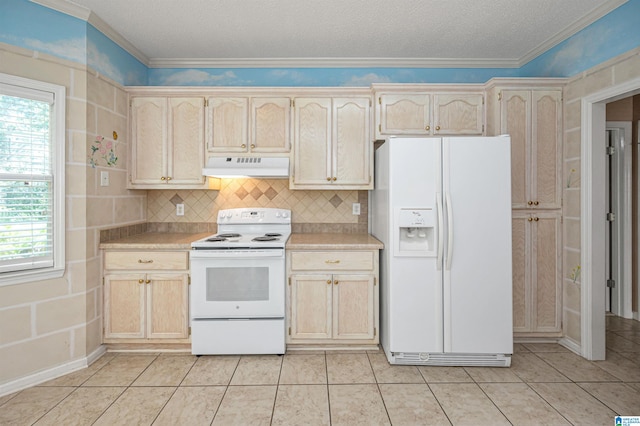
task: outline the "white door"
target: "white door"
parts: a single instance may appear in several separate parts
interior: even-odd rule
[[[512,287],[511,234],[510,137],[475,138],[443,138],[443,175],[447,229],[447,244],[444,252],[444,351],[455,353],[512,353]]]
[[[437,264],[438,259],[437,254],[426,255],[420,252],[408,253],[396,249],[399,236],[398,220],[400,209],[427,209],[436,210],[440,204],[437,199],[441,194],[441,140],[434,138],[392,138],[387,141],[389,145],[389,199],[393,246],[385,248],[391,252],[391,260],[389,264],[389,293],[387,302],[389,306],[389,347],[392,352],[443,352],[442,329],[442,294],[441,271]]]

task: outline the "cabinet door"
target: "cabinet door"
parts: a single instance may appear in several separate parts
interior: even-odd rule
[[[147,321],[146,338],[187,338],[189,321],[188,314],[188,274],[147,274],[148,283],[146,285],[146,313]]]
[[[294,161],[290,185],[293,189],[300,185],[325,185],[331,182],[331,154],[332,105],[331,98],[296,98],[294,112]]]
[[[529,208],[528,202],[531,201],[529,187],[531,173],[530,162],[531,106],[531,91],[519,91],[503,90],[501,94],[501,133],[511,135],[511,174],[512,208]]]
[[[144,274],[107,274],[104,278],[104,338],[145,338],[145,311],[144,307],[145,295],[145,278]]]
[[[532,153],[531,200],[537,208],[561,208],[561,148],[562,108],[561,91],[532,91],[532,126],[531,145]]]
[[[403,134],[422,135],[427,135],[431,134],[430,116],[431,115],[430,104],[430,95],[423,93],[404,93],[400,94],[380,94],[378,98],[379,114],[379,122],[377,128],[379,136],[386,135],[399,135]]]
[[[160,184],[166,182],[167,170],[167,99],[160,97],[138,97],[131,100],[131,142],[132,146],[131,157],[130,184]]]
[[[552,212],[534,212],[532,224],[532,250],[535,261],[531,274],[532,278],[532,313],[534,317],[532,323],[533,331],[540,332],[557,332],[561,330],[561,280],[559,259],[561,259],[560,214]]]
[[[434,97],[434,134],[439,135],[482,135],[484,131],[484,98],[482,94],[436,94]]]
[[[251,133],[250,152],[280,152],[284,153],[290,151],[290,130],[291,102],[290,98],[252,98],[251,103]]]
[[[513,279],[512,283],[513,313],[513,328],[514,332],[524,332],[531,331],[531,278],[530,274],[531,264],[531,229],[528,220],[531,216],[529,214],[514,210],[512,221],[512,273]]]
[[[334,121],[333,132],[334,151],[332,157],[332,183],[339,185],[368,185],[373,182],[371,178],[372,156],[371,150],[373,142],[370,137],[370,98],[333,98],[333,117]]]
[[[291,305],[290,328],[290,339],[330,339],[332,335],[331,321],[332,299],[332,276],[328,274],[314,275],[301,274],[291,276],[290,301]]]
[[[333,339],[374,339],[374,279],[372,275],[362,275],[334,274],[333,279]]]
[[[247,152],[248,130],[248,98],[216,98],[212,97],[208,99],[207,120],[207,150],[210,152]]]
[[[205,162],[204,149],[204,98],[169,98],[168,138],[169,142],[168,173],[167,184],[184,185],[202,185],[205,181],[202,171]]]

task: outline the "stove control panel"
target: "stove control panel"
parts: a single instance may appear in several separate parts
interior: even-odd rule
[[[239,208],[235,209],[219,210],[217,224],[224,224],[228,223],[233,224],[257,224],[261,223],[280,224],[284,224],[291,223],[291,211],[286,209],[264,208]]]

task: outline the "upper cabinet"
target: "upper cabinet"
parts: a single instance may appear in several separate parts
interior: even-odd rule
[[[255,153],[288,153],[290,149],[291,98],[287,97],[226,97],[212,96],[207,99],[206,127],[207,151],[215,155],[217,153],[223,154],[236,153],[241,155]]]
[[[509,134],[511,138],[512,176],[511,184],[512,190],[512,208],[517,209],[561,209],[561,165],[562,115],[562,88],[546,87],[513,87],[503,86],[494,89],[492,95],[496,98],[495,113],[491,131],[495,134]]]
[[[204,97],[167,97],[163,96],[151,97],[131,97],[130,108],[130,129],[131,151],[127,187],[134,189],[165,189],[169,186],[176,188],[206,188],[205,177],[201,174],[205,162],[204,149]]]
[[[484,93],[482,89],[470,89],[464,92],[440,92],[428,87],[416,87],[411,91],[412,85],[392,86],[374,86],[376,103],[375,126],[375,132],[377,140],[394,135],[443,136],[448,135],[482,135],[484,131]]]
[[[292,161],[293,165],[290,180],[290,189],[372,189],[373,143],[371,136],[371,98],[367,96],[360,97],[302,97],[294,99],[294,140]]]

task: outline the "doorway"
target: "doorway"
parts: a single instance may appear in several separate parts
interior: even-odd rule
[[[606,352],[605,329],[605,311],[606,253],[605,247],[606,233],[602,221],[606,216],[606,149],[605,145],[606,125],[606,103],[632,96],[640,93],[640,77],[627,82],[612,86],[584,97],[581,101],[581,154],[581,256],[582,272],[581,295],[581,355],[590,360],[604,360]]]

